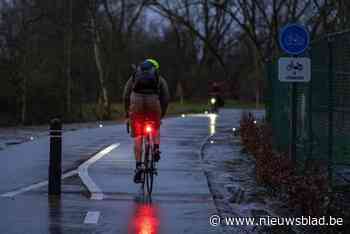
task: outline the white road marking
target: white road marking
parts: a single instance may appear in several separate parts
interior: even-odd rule
[[[2,194],[1,193],[0,197],[10,197],[10,198],[23,193],[27,192],[31,190],[37,189],[41,187],[49,185],[48,184],[48,180],[31,185],[27,187],[16,190]],[[78,174],[78,172],[77,170],[73,170],[73,171],[68,172],[62,175],[61,179],[65,179],[67,178]]]
[[[87,188],[89,191],[91,195],[90,199],[93,200],[103,200],[104,196],[102,191],[94,182],[90,177],[88,173],[88,168],[93,164],[109,153],[120,145],[121,144],[117,143],[111,145],[104,149],[99,152],[87,161],[81,165],[78,169],[78,173],[83,183]]]
[[[91,179],[88,174],[87,170],[90,165],[94,163],[119,146],[121,144],[117,143],[119,144],[114,144],[102,150],[80,166],[79,166],[78,170],[73,170],[63,174],[61,178],[64,179],[79,174],[79,175],[83,182],[91,193],[91,199],[96,200],[102,200],[103,198],[103,194],[99,188]],[[29,186],[2,194],[0,194],[0,197],[6,197],[11,198],[20,194],[49,185],[47,180],[41,182],[33,184]]]
[[[88,211],[84,220],[84,224],[97,224],[100,216],[100,212],[96,211],[89,211],[89,213]]]

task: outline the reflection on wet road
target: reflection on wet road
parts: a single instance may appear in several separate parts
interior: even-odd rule
[[[159,233],[159,229],[160,221],[158,215],[158,207],[155,205],[151,203],[146,203],[148,202],[142,203],[143,202],[139,203],[135,203],[134,213],[131,225],[130,224],[129,234],[157,234]]]
[[[49,223],[52,224],[58,223],[62,223],[62,207],[61,200],[59,197],[53,196],[55,197],[48,197],[48,215]],[[46,233],[53,234],[62,234],[62,232],[61,225],[48,225],[48,232]]]
[[[210,136],[214,135],[216,132],[217,116],[217,114],[210,114],[208,115],[210,123],[209,124],[209,132]]]

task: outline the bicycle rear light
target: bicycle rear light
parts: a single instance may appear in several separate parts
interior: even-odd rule
[[[151,133],[153,131],[152,126],[148,125],[146,125],[145,130],[146,133]]]

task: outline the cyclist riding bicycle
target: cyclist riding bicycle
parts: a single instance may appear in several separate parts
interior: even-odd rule
[[[167,82],[159,73],[159,63],[153,59],[146,59],[145,61],[141,62],[127,82],[125,86],[123,96],[125,116],[130,123],[131,131],[131,135],[134,139],[134,150],[136,165],[134,180],[135,183],[141,183],[142,165],[142,151],[144,127],[146,120],[154,122],[153,133],[154,137],[156,154],[155,155],[155,161],[159,161],[160,157],[159,145],[160,143],[160,137],[159,133],[161,120],[165,115],[167,110],[169,99],[169,92]]]

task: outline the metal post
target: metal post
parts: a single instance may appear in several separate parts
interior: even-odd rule
[[[291,101],[291,134],[290,153],[291,159],[295,164],[296,160],[296,144],[297,126],[297,85],[296,83],[292,83],[291,86],[292,86]]]
[[[50,124],[50,150],[49,173],[49,182],[48,187],[49,195],[60,195],[61,193],[61,175],[62,147],[62,124],[60,119],[53,119]]]
[[[311,79],[309,84],[308,93],[308,126],[309,144],[309,152],[308,159],[312,158],[313,152],[314,139],[313,126],[313,79]],[[311,60],[313,56],[312,51],[310,48],[310,56]]]
[[[291,159],[295,164],[296,162],[296,147],[297,127],[297,83],[293,82],[291,85],[291,110],[290,129],[291,127],[290,136],[290,155]],[[295,58],[298,56],[292,56]]]
[[[333,78],[334,68],[333,47],[333,38],[329,36],[328,41],[329,59],[329,63],[328,84],[328,114],[328,123],[329,121],[328,128],[328,178],[329,184],[332,185],[332,181],[333,173],[332,169],[333,159]]]

